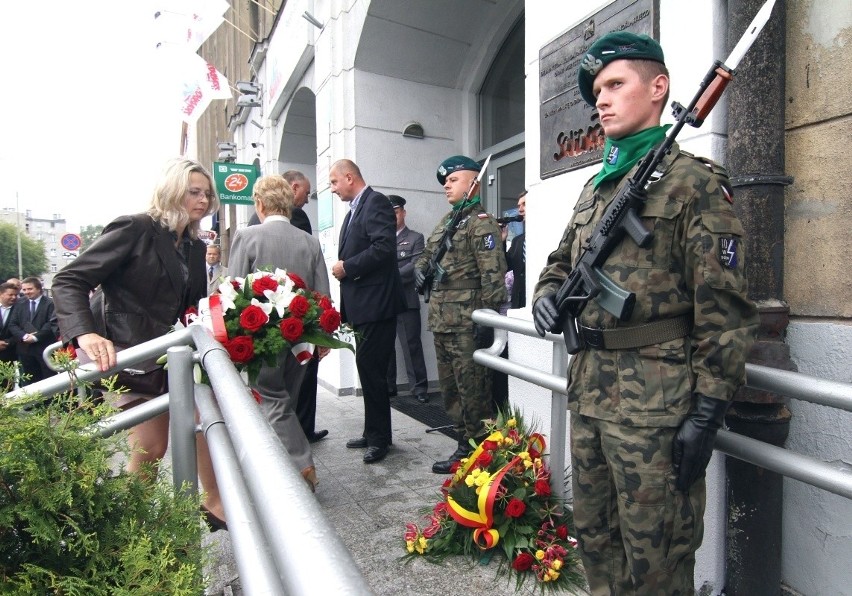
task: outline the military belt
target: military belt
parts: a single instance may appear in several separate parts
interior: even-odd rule
[[[480,289],[481,285],[479,279],[465,279],[463,280],[442,281],[434,286],[433,291],[454,290],[473,290]]]
[[[598,349],[617,350],[632,349],[661,343],[684,337],[690,333],[692,326],[692,315],[682,315],[677,317],[656,321],[639,326],[609,329],[602,329],[580,326],[579,331],[581,336],[587,347]]]

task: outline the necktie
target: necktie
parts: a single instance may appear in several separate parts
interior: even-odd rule
[[[208,277],[209,281],[212,281],[213,279],[213,275],[214,267],[212,266],[210,266],[208,270]]]
[[[9,308],[3,306],[1,310],[0,308],[0,311],[2,311],[2,325],[5,325],[8,316]]]
[[[36,301],[31,299],[30,304],[30,320],[32,321],[34,318],[36,310]]]

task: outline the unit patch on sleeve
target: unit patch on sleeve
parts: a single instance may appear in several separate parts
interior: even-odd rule
[[[735,238],[725,237],[719,238],[719,259],[722,264],[730,269],[736,269],[738,264],[738,250],[737,241]]]
[[[496,244],[493,234],[490,233],[483,237],[483,248],[486,250],[492,250],[495,248]]]

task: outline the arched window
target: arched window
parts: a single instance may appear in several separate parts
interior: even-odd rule
[[[494,60],[486,76],[479,95],[481,133],[480,144],[483,149],[498,144],[524,131],[524,67],[523,63],[524,41],[524,20],[522,16],[512,29]]]

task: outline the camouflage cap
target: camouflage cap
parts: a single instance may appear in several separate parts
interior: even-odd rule
[[[625,31],[606,34],[594,42],[582,60],[578,72],[578,85],[582,97],[590,106],[595,106],[596,99],[593,93],[593,82],[598,73],[610,62],[621,59],[639,59],[655,61],[664,64],[664,53],[658,42],[648,36]]]
[[[457,155],[445,159],[439,166],[437,170],[437,178],[440,184],[444,185],[448,174],[457,171],[467,170],[471,171],[480,172],[481,168],[480,164],[468,157],[461,155]]]

